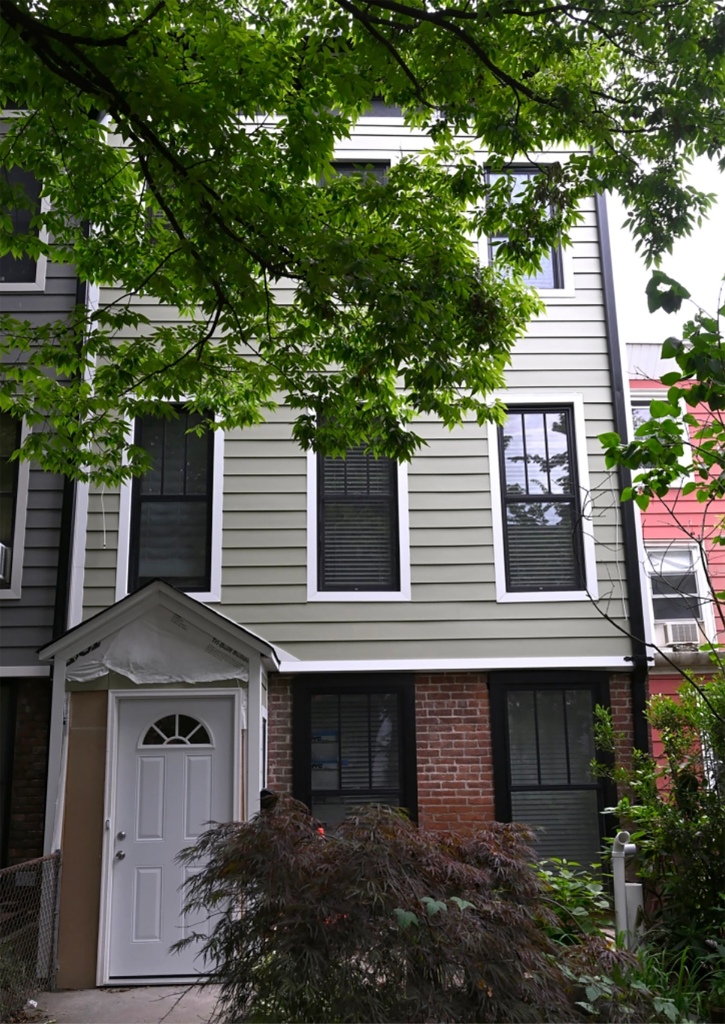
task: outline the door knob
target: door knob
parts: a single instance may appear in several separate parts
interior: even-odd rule
[[[121,860],[125,858],[126,854],[123,850],[119,850],[116,854],[116,859]]]

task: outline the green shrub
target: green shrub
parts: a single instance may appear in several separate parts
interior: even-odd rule
[[[188,882],[189,910],[214,913],[212,934],[202,940],[211,980],[222,987],[216,1019],[229,1021],[512,1022],[576,1021],[587,1014],[578,1003],[586,996],[578,975],[608,974],[628,966],[632,958],[609,948],[597,936],[583,936],[581,945],[568,947],[553,942],[546,929],[556,927],[544,882],[531,865],[530,833],[522,826],[491,823],[472,836],[427,832],[412,825],[401,813],[389,807],[362,807],[331,835],[320,835],[317,823],[300,803],[283,797],[248,823],[217,826],[180,857],[187,864],[201,863],[201,871]],[[651,1007],[632,1001],[612,982],[618,997],[600,1000],[590,1020],[653,1020]]]
[[[725,752],[725,681],[717,679],[696,688],[686,683],[680,690],[677,699],[658,695],[649,702],[647,716],[651,725],[659,731],[665,753],[658,762],[651,755],[634,750],[632,764],[599,765],[596,770],[614,779],[623,795],[613,811],[637,845],[637,873],[645,887],[645,923],[649,942],[676,955],[687,949],[689,960],[710,954],[709,941],[725,941]],[[615,753],[615,737],[608,713],[599,708],[596,738],[599,748]]]
[[[577,863],[558,858],[552,858],[535,866],[536,871],[544,886],[544,897],[551,907],[556,919],[555,924],[547,926],[548,934],[557,941],[567,943],[579,942],[582,935],[593,935],[606,938],[611,932],[612,906],[601,882]]]

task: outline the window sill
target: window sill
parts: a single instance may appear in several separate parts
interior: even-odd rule
[[[363,591],[337,592],[328,591],[321,592],[315,590],[308,591],[307,602],[398,602],[411,600],[411,592],[401,591],[396,592],[388,591],[381,592]]]
[[[578,590],[576,591],[546,591],[524,592],[505,592],[497,594],[497,603],[534,603],[571,602],[575,601],[580,602],[592,600],[594,596],[585,591]]]

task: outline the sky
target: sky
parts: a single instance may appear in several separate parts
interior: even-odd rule
[[[627,214],[619,197],[607,196],[618,325],[623,344],[650,342],[660,344],[669,336],[680,336],[680,326],[697,311],[691,302],[684,302],[681,314],[648,313],[645,290],[650,274],[639,255],[635,251],[631,234],[621,226]],[[661,269],[689,290],[693,301],[711,313],[716,311],[722,280],[725,275],[725,175],[718,171],[717,164],[704,159],[696,164],[690,180],[697,188],[719,195],[719,202],[712,210],[709,219],[688,238],[676,242],[672,255],[664,257]],[[720,304],[725,302],[725,289]]]

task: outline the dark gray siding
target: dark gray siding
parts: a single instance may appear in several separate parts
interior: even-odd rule
[[[37,649],[52,639],[62,504],[63,478],[46,473],[34,466],[30,470],[20,598],[0,597],[0,667],[6,670],[16,667],[38,666]],[[0,309],[36,323],[52,322],[69,314],[76,303],[76,276],[71,266],[48,263],[46,271],[46,284],[43,292],[14,293],[0,290]]]

